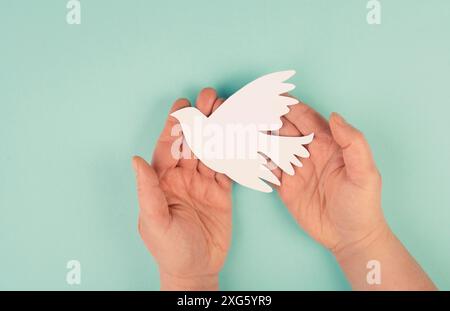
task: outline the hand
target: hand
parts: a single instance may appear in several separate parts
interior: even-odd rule
[[[139,157],[133,157],[133,165],[137,174],[137,184],[140,209],[139,218],[139,232],[144,242],[159,265],[161,280],[161,289],[178,290],[218,290],[218,274],[224,263],[231,242],[231,219],[232,215],[231,182],[225,175],[215,173],[196,159],[178,159],[172,155],[173,147],[181,138],[170,134],[178,122],[170,115],[154,150],[152,166]],[[224,101],[217,98],[216,91],[208,88],[203,90],[198,96],[196,106],[207,116]],[[170,113],[191,105],[185,98],[175,101]]]
[[[295,176],[289,176],[278,169],[274,171],[281,180],[281,185],[278,189],[281,198],[297,221],[311,236],[332,251],[353,288],[359,290],[436,290],[435,285],[389,228],[383,216],[381,208],[381,178],[374,161],[368,144],[362,133],[353,127],[337,114],[333,113],[328,122],[315,111],[303,103],[293,106],[285,118],[280,134],[288,136],[315,133],[315,138],[309,146],[310,158],[302,160],[304,167],[295,169]],[[376,261],[380,266],[377,282],[368,281],[368,263]]]
[[[295,175],[291,176],[279,170],[275,172],[281,180],[281,185],[278,190],[282,200],[301,227],[316,240],[336,254],[356,246],[368,243],[388,229],[381,210],[381,178],[375,164],[368,144],[362,133],[353,127],[337,114],[333,113],[328,121],[307,105],[301,103],[290,107],[290,111],[283,120],[284,125],[280,131],[280,135],[290,136],[305,135],[314,132],[316,137],[308,147],[310,153],[310,158],[301,160],[304,166],[301,168],[295,167]]]

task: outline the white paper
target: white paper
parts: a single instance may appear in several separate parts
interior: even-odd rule
[[[272,188],[264,180],[280,186],[280,180],[269,170],[267,158],[271,160],[282,170],[290,175],[294,175],[292,164],[301,167],[301,163],[297,157],[308,158],[310,152],[303,146],[312,142],[314,133],[301,137],[284,137],[269,132],[279,130],[282,126],[281,116],[288,114],[290,105],[299,104],[296,99],[282,95],[294,89],[295,85],[284,82],[294,75],[295,71],[291,70],[269,74],[261,77],[248,84],[228,98],[221,106],[208,117],[204,115],[195,107],[184,108],[171,114],[180,122],[186,142],[197,158],[214,171],[225,174],[233,180],[242,185],[252,189],[264,192],[271,192]]]

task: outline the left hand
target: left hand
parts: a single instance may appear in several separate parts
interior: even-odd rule
[[[164,129],[157,143],[151,166],[140,157],[133,157],[133,164],[137,174],[137,184],[140,209],[139,218],[139,232],[145,244],[158,263],[161,277],[161,289],[172,290],[218,290],[218,275],[224,264],[231,240],[232,201],[231,196],[231,180],[224,175],[216,173],[192,156],[190,159],[177,159],[171,153],[172,147],[181,136],[171,136],[172,128],[177,125],[177,120],[170,115]],[[224,101],[217,97],[215,89],[207,88],[199,94],[196,104],[197,108],[207,116]],[[191,105],[186,99],[178,99],[169,113]]]

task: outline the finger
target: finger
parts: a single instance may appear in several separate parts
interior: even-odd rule
[[[279,131],[279,135],[282,136],[298,136],[302,135],[300,131],[297,128],[292,122],[288,120],[286,116],[282,116],[281,118],[283,125],[280,129]]]
[[[225,174],[217,173],[214,172],[214,177],[216,181],[219,185],[227,190],[230,190],[232,185],[232,180],[227,176]],[[221,98],[217,98],[214,103],[212,108],[212,112],[213,112],[222,105],[225,101],[225,99]],[[202,162],[202,166],[204,166],[203,164]],[[209,169],[208,169],[208,170],[212,171]]]
[[[198,164],[197,168],[200,174],[202,174],[202,175],[210,178],[214,178],[215,172],[204,164],[203,162],[199,161],[198,160]]]
[[[200,161],[198,163],[198,170],[201,174],[206,176],[209,177],[214,177],[215,172],[209,168]],[[224,99],[222,98],[217,98],[212,106],[212,112],[214,112],[224,101]]]
[[[212,113],[214,105],[218,100],[216,91],[212,88],[204,88],[198,96],[196,103],[197,108],[204,114],[208,116]],[[198,168],[199,173],[207,177],[214,178],[215,172],[205,165],[200,161],[198,161],[197,170]]]
[[[196,106],[204,115],[208,116],[212,113],[213,106],[217,98],[217,92],[212,88],[204,88],[199,94],[196,101]]]
[[[331,131],[334,139],[338,145],[342,148],[343,156],[347,174],[352,179],[365,179],[374,175],[372,174],[377,172],[376,166],[369,145],[363,134],[358,130],[349,124],[337,113],[332,113],[330,120]]]
[[[193,153],[187,143],[185,139],[183,139],[182,146],[181,157],[177,163],[177,167],[186,168],[184,169],[194,170],[197,168],[198,164],[198,160]]]
[[[179,150],[181,145],[182,139],[182,132],[178,122],[176,118],[170,116],[170,114],[180,109],[191,106],[187,99],[178,99],[173,105],[169,113],[166,123],[162,132],[157,142],[153,156],[152,164],[155,170],[159,175],[167,169],[176,166],[178,162],[179,158],[179,154],[172,154],[175,150]],[[174,145],[179,143],[178,148]]]
[[[218,108],[224,103],[225,99],[221,98],[220,98],[216,99],[216,100],[213,106],[212,112],[213,112]]]
[[[288,114],[285,115],[288,120],[303,134],[301,135],[307,135],[313,133],[318,134],[324,132],[329,133],[330,129],[327,121],[316,111],[304,103],[300,102],[301,103],[290,106],[290,110]]]
[[[204,88],[199,94],[196,101],[196,106],[201,112],[207,116],[211,113],[213,105],[217,97],[217,94],[215,90],[211,88]],[[187,147],[183,152],[183,157],[178,161],[177,166],[188,169],[192,170],[197,168],[199,162],[192,153],[186,143],[185,141],[182,147]]]
[[[224,174],[216,173],[215,175],[215,179],[217,183],[225,189],[228,190],[230,190],[232,185],[232,181],[229,177]]]
[[[271,171],[277,178],[280,182],[281,184],[282,182],[282,170],[271,161],[270,165],[272,166],[270,167],[274,167]]]
[[[146,161],[141,158],[136,156],[137,157],[133,157],[133,166],[136,172],[138,197],[140,210],[140,214],[144,217],[145,221],[151,223],[153,227],[162,228],[169,223],[170,217],[167,201],[165,196],[159,185],[159,180],[155,171]]]
[[[291,137],[300,136],[301,134],[299,130],[284,116],[281,117],[281,118],[283,125],[279,131],[279,135],[282,136],[289,136]],[[282,174],[283,176],[281,169],[275,165],[271,160],[268,167],[275,167],[272,171],[277,178],[282,182]]]

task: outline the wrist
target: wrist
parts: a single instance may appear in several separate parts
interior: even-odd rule
[[[378,228],[369,234],[363,239],[349,245],[334,254],[340,266],[354,290],[436,290],[436,287],[419,265],[412,257],[386,224]]]
[[[374,249],[386,244],[396,238],[394,234],[389,227],[385,221],[375,227],[375,229],[369,232],[361,238],[353,240],[353,241],[346,243],[342,246],[332,250],[332,252],[337,261],[341,263],[354,257],[358,257]]]
[[[160,271],[160,284],[161,290],[168,291],[217,291],[219,288],[219,279],[217,274],[197,276],[181,277],[176,276]]]

